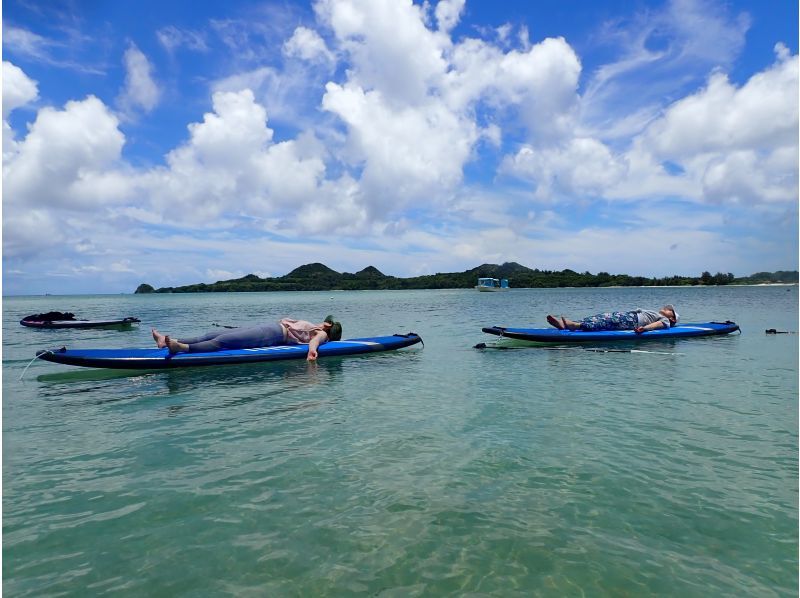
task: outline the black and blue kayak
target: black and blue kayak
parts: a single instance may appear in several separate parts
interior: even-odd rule
[[[184,353],[170,354],[167,348],[95,349],[68,349],[64,348],[38,351],[36,356],[44,360],[62,364],[98,368],[125,369],[141,369],[145,370],[187,367],[212,366],[298,359],[306,359],[309,345],[297,344],[245,349],[225,350],[210,352]],[[394,350],[420,343],[422,338],[414,333],[389,336],[360,338],[327,342],[318,347],[318,357],[343,356]]]
[[[679,338],[699,337],[729,334],[739,330],[739,326],[735,322],[727,321],[725,322],[686,323],[671,327],[648,331],[638,334],[632,330],[610,330],[598,331],[562,330],[554,328],[542,329],[505,327],[496,326],[483,328],[482,332],[502,337],[518,340],[546,343],[574,343],[593,342],[665,340]]]

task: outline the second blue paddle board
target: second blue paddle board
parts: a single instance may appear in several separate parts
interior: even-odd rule
[[[553,343],[571,343],[617,341],[636,341],[659,340],[729,334],[739,330],[739,326],[732,321],[722,322],[690,323],[680,324],[670,328],[653,330],[638,334],[632,330],[577,331],[561,330],[554,328],[541,329],[502,327],[488,327],[481,329],[486,333],[518,340]]]

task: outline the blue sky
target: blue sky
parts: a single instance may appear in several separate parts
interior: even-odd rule
[[[658,276],[729,272],[741,276],[764,270],[798,268],[798,4],[685,0],[642,2],[323,0],[315,2],[116,2],[7,0],[3,5],[3,294],[130,292],[142,281],[161,287],[248,275],[279,276],[302,264],[319,261],[339,271],[355,272],[370,265],[396,277],[464,270],[485,263],[515,261],[533,268]]]

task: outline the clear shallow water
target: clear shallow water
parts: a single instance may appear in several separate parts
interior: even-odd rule
[[[798,287],[726,287],[721,288],[516,290],[493,294],[464,291],[356,292],[3,298],[3,589],[13,596],[69,594],[202,595],[545,595],[796,595],[798,528],[798,336],[764,334],[765,328],[798,331]],[[332,311],[344,322],[345,338],[417,331],[426,347],[360,357],[120,375],[35,361],[20,382],[21,373],[38,348],[150,346],[149,326],[177,334],[289,315],[317,320]],[[573,349],[475,350],[474,344],[495,340],[479,330],[484,325],[543,326],[548,311],[576,317],[614,308],[652,307],[674,302],[685,321],[735,319],[743,335],[642,344],[643,353],[604,353]],[[93,318],[135,315],[144,322],[131,331],[40,331],[19,326],[22,316],[53,309]]]

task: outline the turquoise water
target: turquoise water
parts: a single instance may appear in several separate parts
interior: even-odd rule
[[[4,298],[3,320],[3,589],[11,596],[86,595],[369,595],[622,596],[797,595],[798,563],[798,335],[765,335],[765,328],[798,331],[798,288],[762,287],[515,290],[489,294],[470,290]],[[150,346],[149,325],[177,335],[205,331],[214,323],[235,325],[289,315],[317,320],[332,312],[343,321],[345,338],[417,331],[426,344],[394,353],[294,362],[123,374],[36,362],[18,379],[38,348]],[[495,340],[479,330],[487,325],[543,326],[547,312],[576,317],[614,308],[653,307],[674,302],[685,321],[736,320],[742,335],[642,344],[638,353],[530,348],[475,350],[474,344]],[[42,331],[20,327],[20,317],[53,309],[93,318],[135,315],[144,323],[131,331]]]

